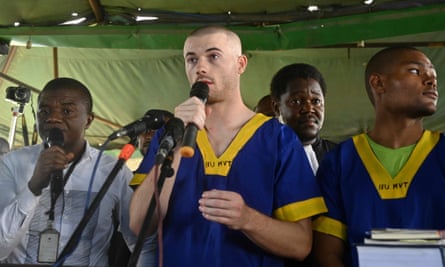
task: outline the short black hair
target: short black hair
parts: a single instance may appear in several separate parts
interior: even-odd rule
[[[38,97],[38,101],[40,101],[40,97],[43,92],[48,91],[55,91],[61,89],[74,89],[78,90],[84,95],[86,102],[87,111],[91,113],[93,108],[93,102],[91,94],[89,90],[84,84],[79,81],[72,78],[62,77],[60,78],[56,78],[48,82],[40,93]]]
[[[304,63],[296,63],[287,65],[280,69],[274,76],[271,81],[270,88],[271,96],[275,99],[279,99],[282,95],[286,93],[287,89],[287,84],[292,80],[297,78],[306,79],[310,78],[316,80],[320,85],[323,95],[326,96],[327,90],[325,81],[320,71],[312,65]]]

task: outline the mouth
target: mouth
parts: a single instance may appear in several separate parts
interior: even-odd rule
[[[214,83],[210,80],[212,79],[201,77],[197,79],[196,82],[200,82],[205,83],[208,85],[210,85]]]
[[[56,128],[62,131],[65,131],[60,127],[59,127],[52,125],[48,125],[44,127],[44,131],[47,132],[48,132],[52,129]]]
[[[439,94],[435,91],[428,91],[422,94],[432,97],[430,98],[438,98],[439,96]]]
[[[299,124],[303,125],[307,127],[316,127],[314,126],[318,125],[318,120],[312,117],[308,117],[308,118],[303,119],[299,121]]]
[[[435,91],[427,91],[422,94],[435,101],[439,100],[438,99],[438,93]]]
[[[60,130],[63,134],[64,130],[62,128],[53,126],[48,126],[44,128],[43,131],[44,135],[47,136],[49,135],[47,134],[49,134],[51,130],[56,128]]]

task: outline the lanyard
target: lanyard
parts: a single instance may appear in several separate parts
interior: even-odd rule
[[[63,191],[65,186],[75,167],[82,157],[81,155],[77,160],[73,162],[67,171],[63,178],[63,186],[60,190],[56,190],[55,186],[53,185],[53,181],[51,181],[50,189],[51,203],[50,210],[46,213],[49,214],[49,219],[50,221],[54,221],[54,211],[57,198],[58,198]]]

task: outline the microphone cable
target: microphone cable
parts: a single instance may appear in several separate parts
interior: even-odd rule
[[[159,169],[160,168],[156,167],[154,176],[155,175],[156,179],[153,179],[154,191],[155,198],[158,218],[157,235],[158,241],[157,239],[158,249],[158,267],[163,267],[163,225],[162,214],[160,204],[160,194],[158,186],[157,186],[159,178]]]

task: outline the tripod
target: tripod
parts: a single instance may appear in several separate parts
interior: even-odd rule
[[[8,140],[10,150],[12,150],[13,144],[15,140],[15,136],[17,121],[18,117],[19,117],[24,114],[23,113],[25,105],[25,103],[17,103],[17,105],[10,110],[12,110],[12,114],[11,125],[9,133]]]

